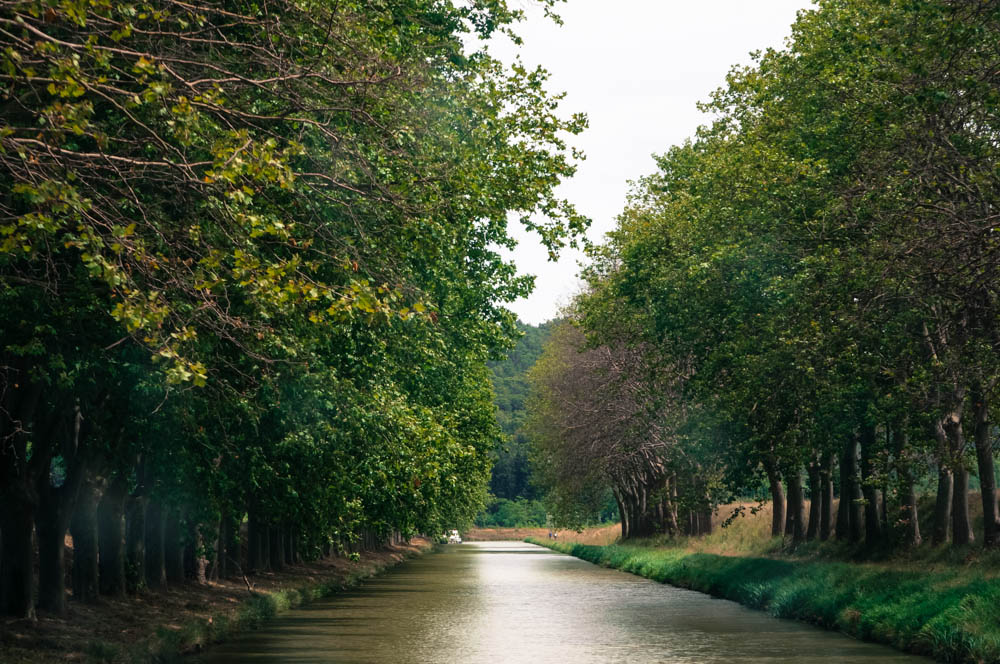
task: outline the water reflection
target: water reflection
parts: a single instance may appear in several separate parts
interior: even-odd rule
[[[213,650],[199,662],[215,664],[226,662],[326,662],[369,664],[516,662],[554,661],[561,664],[632,663],[801,663],[889,664],[928,661],[793,622],[774,619],[730,602],[663,585],[526,544],[489,542],[448,546],[443,553],[422,557],[348,592],[292,612],[269,624],[268,628]]]

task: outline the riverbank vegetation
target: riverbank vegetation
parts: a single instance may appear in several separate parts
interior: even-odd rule
[[[20,621],[9,625],[0,644],[0,659],[7,664],[47,664],[57,662],[76,661],[138,664],[171,661],[257,628],[270,619],[286,610],[341,591],[392,566],[428,551],[432,545],[427,539],[415,538],[410,543],[365,553],[357,559],[334,557],[285,567],[282,571],[254,575],[251,589],[240,579],[224,579],[205,584],[184,584],[159,593],[106,599],[99,604],[70,602],[64,619],[43,613],[36,622]]]
[[[500,440],[486,361],[498,358],[517,336],[513,315],[503,307],[532,287],[497,251],[513,246],[507,220],[519,219],[554,255],[583,232],[587,222],[552,189],[574,171],[577,156],[566,142],[586,124],[584,116],[563,114],[542,70],[503,65],[472,45],[513,30],[522,13],[497,0],[316,3],[296,0],[255,3],[14,0],[0,7],[0,587],[0,614],[17,619],[66,614],[68,600],[98,603],[146,593],[153,598],[192,579],[248,578],[308,559],[342,555],[469,522],[485,503],[491,454]],[[67,531],[72,535],[72,561],[65,560]]]
[[[744,500],[734,519],[770,504],[772,536],[787,535],[793,544],[833,540],[876,551],[949,544],[960,551],[1000,545],[995,466],[1000,378],[1000,244],[996,239],[999,206],[1000,2],[827,0],[800,14],[785,48],[759,53],[753,66],[733,68],[724,85],[703,106],[714,119],[686,143],[657,156],[658,171],[636,182],[628,205],[585,273],[586,283],[533,372],[532,435],[538,446],[538,474],[556,497],[557,517],[568,524],[607,487],[615,491],[625,539],[665,534],[707,535],[719,504]],[[972,500],[977,499],[982,520],[973,523]]]
[[[929,655],[942,662],[988,662],[1000,660],[1000,617],[997,600],[1000,596],[1000,578],[972,567],[949,567],[936,570],[813,560],[794,560],[693,553],[682,548],[663,548],[617,544],[600,546],[538,539],[528,540],[603,566],[618,569],[658,581],[723,597],[779,617],[801,620],[915,653]]]

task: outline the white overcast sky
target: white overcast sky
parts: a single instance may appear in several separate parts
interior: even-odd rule
[[[529,18],[516,29],[526,42],[519,50],[502,40],[494,40],[489,51],[508,63],[517,52],[527,66],[541,65],[551,72],[549,91],[565,91],[564,112],[586,112],[591,127],[572,142],[588,155],[574,178],[560,186],[559,193],[593,221],[589,235],[596,242],[614,227],[614,219],[624,206],[628,182],[655,170],[652,154],[661,152],[693,135],[697,127],[708,120],[695,106],[723,83],[726,73],[734,64],[750,64],[750,51],[782,47],[798,10],[812,6],[810,0],[569,0],[557,8],[565,23],[560,27],[545,17],[531,0],[513,0],[525,8]],[[537,275],[534,294],[510,306],[523,321],[536,324],[553,318],[578,288],[579,253],[566,250],[557,263],[550,262],[534,236],[525,234],[515,222],[510,229],[520,243],[512,255],[521,272]]]

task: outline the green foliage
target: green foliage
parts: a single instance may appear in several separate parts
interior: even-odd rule
[[[548,521],[545,504],[541,501],[524,498],[513,500],[498,498],[491,502],[483,512],[477,516],[474,524],[478,527],[486,528],[541,527],[548,525]]]
[[[498,421],[505,438],[503,445],[497,446],[490,484],[490,492],[497,497],[512,500],[537,497],[537,489],[533,483],[530,464],[531,446],[530,439],[524,428],[530,390],[528,372],[538,359],[556,321],[550,321],[537,326],[517,322],[517,330],[521,335],[504,360],[490,362]]]
[[[505,304],[527,294],[532,284],[496,251],[513,245],[507,221],[515,215],[553,254],[578,240],[588,221],[554,193],[557,183],[574,173],[576,156],[566,141],[587,124],[582,115],[563,114],[542,70],[507,66],[465,45],[499,31],[511,34],[522,13],[501,0],[314,3],[308,0],[235,8],[209,2],[189,4],[18,0],[0,9],[0,90],[7,106],[0,127],[0,439],[0,500],[33,515],[57,458],[67,482],[110,478],[200,529],[208,542],[220,522],[232,529],[246,517],[254,527],[298,534],[303,554],[314,555],[332,540],[343,547],[468,523],[486,502],[491,457],[500,442],[486,362],[511,346],[517,328]]]
[[[604,474],[619,498],[630,485],[673,496],[675,472],[692,500],[708,508],[731,493],[752,493],[766,482],[777,497],[786,481],[798,513],[800,478],[809,469],[812,497],[820,495],[818,478],[840,460],[852,503],[862,509],[842,535],[857,539],[862,530],[871,545],[895,538],[912,544],[919,540],[913,518],[882,519],[880,495],[892,515],[908,511],[914,489],[927,476],[940,477],[942,496],[957,492],[951,537],[962,545],[972,540],[966,506],[968,471],[993,476],[1000,319],[1000,245],[992,241],[1000,195],[996,114],[1000,92],[989,53],[1000,35],[997,2],[830,0],[799,14],[785,48],[757,53],[753,65],[735,68],[703,107],[714,119],[691,139],[657,156],[657,171],[637,182],[616,227],[584,273],[588,286],[569,315],[586,337],[575,360],[556,352],[548,371],[541,425],[566,452],[552,455],[554,469],[576,455],[600,462],[558,479],[569,496],[581,493],[582,478]],[[623,359],[627,350],[641,356],[628,365],[649,370],[587,402],[585,397],[611,369],[591,361],[593,352]],[[607,476],[643,434],[660,429],[653,462],[618,479]],[[669,510],[656,511],[657,529],[675,530]],[[589,391],[555,390],[560,380],[566,385],[592,380]],[[983,534],[991,546],[1000,541],[992,516]],[[797,540],[806,538],[804,514],[794,514]],[[952,510],[943,500],[938,524]],[[633,415],[644,411],[649,417],[642,427]],[[620,418],[603,405],[618,402]],[[944,527],[933,535],[942,542],[949,534]],[[673,510],[685,508],[680,490]],[[645,409],[630,406],[638,394]],[[606,415],[587,422],[588,411]]]

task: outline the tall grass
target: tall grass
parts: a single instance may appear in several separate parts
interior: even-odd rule
[[[600,546],[535,539],[529,541],[598,564],[643,576],[657,581],[704,592],[765,611],[777,617],[797,619],[918,654],[925,654],[945,662],[1000,662],[1000,579],[983,576],[976,568],[955,566],[938,569],[893,567],[821,560],[783,559],[692,552],[684,549],[617,545]]]

